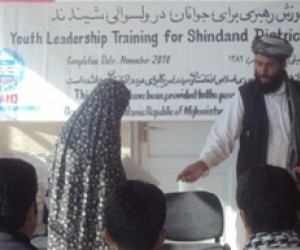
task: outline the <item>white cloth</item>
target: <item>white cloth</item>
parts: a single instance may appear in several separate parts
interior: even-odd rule
[[[230,155],[234,148],[235,142],[241,134],[244,115],[244,107],[239,90],[237,92],[221,115],[216,121],[212,127],[203,149],[200,154],[199,159],[205,162],[210,168],[218,165]],[[286,167],[289,142],[289,139],[291,135],[291,123],[289,115],[288,103],[285,83],[275,93],[271,93],[264,95],[269,123],[269,129],[267,155],[267,163],[271,165]]]
[[[160,184],[159,180],[157,179],[143,168],[140,166],[129,157],[127,156],[126,156],[122,159],[122,163],[128,180],[140,180],[159,186]]]

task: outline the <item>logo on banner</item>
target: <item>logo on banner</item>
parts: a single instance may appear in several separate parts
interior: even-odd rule
[[[0,49],[0,92],[11,91],[15,89],[19,83],[23,80],[26,68],[25,65],[23,58],[16,52],[15,51],[8,48],[2,48],[4,49]]]

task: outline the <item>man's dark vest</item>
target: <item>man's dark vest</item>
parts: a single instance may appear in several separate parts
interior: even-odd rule
[[[240,138],[240,147],[237,162],[237,174],[238,176],[251,167],[266,163],[267,148],[269,125],[264,97],[262,92],[259,86],[259,82],[254,80],[240,87],[239,89],[244,106],[244,120],[242,125],[243,129]]]
[[[240,147],[238,155],[237,164],[237,177],[241,174],[246,170],[252,167],[256,167],[260,165],[265,165],[267,157],[267,148],[269,128],[269,124],[264,96],[260,88],[260,83],[254,80],[239,88],[244,107],[244,120],[242,125],[243,129],[240,138]],[[294,86],[298,93],[300,93],[300,83],[297,81],[290,80],[290,83]],[[281,152],[274,152],[275,155]]]

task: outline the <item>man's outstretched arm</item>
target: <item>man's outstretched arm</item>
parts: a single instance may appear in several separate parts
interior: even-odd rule
[[[221,115],[216,121],[212,127],[208,136],[205,144],[199,157],[199,160],[185,167],[185,169],[177,176],[177,181],[189,182],[193,182],[203,176],[207,174],[209,169],[218,165],[229,156],[233,149],[236,139],[240,136],[242,129],[242,123],[244,115],[244,110],[242,100],[238,91],[227,107]]]
[[[195,181],[206,173],[209,169],[209,168],[206,164],[206,163],[200,160],[197,161],[189,165],[178,175],[177,180],[178,181],[189,182],[193,182]]]

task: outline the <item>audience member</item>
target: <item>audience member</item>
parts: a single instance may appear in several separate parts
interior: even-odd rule
[[[0,249],[29,250],[37,249],[30,242],[30,237],[35,228],[37,211],[36,206],[37,182],[37,178],[35,170],[33,166],[23,160],[10,158],[0,158]]]
[[[152,184],[134,180],[128,180],[120,185],[109,195],[104,207],[104,237],[111,250],[155,250],[160,248],[165,238],[165,230],[163,228],[166,216],[166,206],[165,197],[162,191],[154,185]]]
[[[300,240],[298,236],[294,231],[297,219],[297,186],[292,176],[285,169],[278,167],[268,165],[251,169],[241,176],[238,181],[237,194],[237,203],[248,235],[248,239],[243,250],[266,249],[276,248],[283,249],[299,249],[300,245]]]

